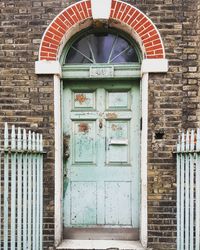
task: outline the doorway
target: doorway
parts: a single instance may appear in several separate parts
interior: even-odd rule
[[[116,239],[139,240],[140,196],[140,116],[140,86],[138,80],[122,80],[108,81],[110,80],[82,81],[64,81],[63,96],[63,131],[64,143],[63,200],[64,238],[71,239]]]

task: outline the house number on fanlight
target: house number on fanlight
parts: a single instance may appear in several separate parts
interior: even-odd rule
[[[93,78],[98,78],[109,77],[113,77],[114,75],[114,71],[113,67],[102,67],[104,68],[96,67],[90,67],[90,77]]]

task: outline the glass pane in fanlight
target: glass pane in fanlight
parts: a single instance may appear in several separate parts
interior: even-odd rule
[[[134,62],[138,62],[138,57],[135,50],[127,41],[120,37],[118,37],[118,39],[113,51],[111,59],[112,64],[113,63],[119,63]]]
[[[90,61],[82,55],[76,51],[72,48],[71,48],[66,58],[66,59],[65,63],[69,64],[72,63],[70,64],[77,63],[91,63],[91,61]]]
[[[116,36],[111,34],[91,34],[89,37],[89,39],[92,49],[96,63],[107,63],[111,52],[114,41]]]
[[[134,62],[138,62],[138,57],[134,48],[130,47],[129,48],[129,49],[124,52],[111,62],[114,63],[123,63]]]
[[[83,38],[73,44],[73,46],[76,50],[75,51],[72,47],[69,51],[67,55],[65,63],[92,63],[87,57],[91,59],[92,61],[92,56],[87,42],[87,38]],[[78,52],[79,51],[81,52]]]
[[[110,34],[103,32],[105,33],[96,33],[90,34],[80,39],[73,44],[68,53],[66,57],[65,64],[85,63],[120,63],[137,62],[139,61],[134,47],[127,42],[123,37],[119,37],[115,34]]]

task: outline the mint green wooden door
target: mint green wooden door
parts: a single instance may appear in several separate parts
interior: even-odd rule
[[[69,154],[64,161],[64,207],[64,229],[74,228],[79,229],[99,228],[122,229],[139,229],[139,204],[140,198],[139,191],[140,177],[139,173],[140,125],[140,91],[138,82],[116,81],[99,81],[85,82],[75,82],[64,84],[63,101],[63,127],[64,135],[69,142]]]

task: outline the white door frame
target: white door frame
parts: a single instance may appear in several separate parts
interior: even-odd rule
[[[55,148],[55,246],[57,246],[61,243],[63,235],[63,212],[62,208],[63,200],[63,167],[62,144],[62,123],[61,94],[62,87],[61,74],[61,66],[59,61],[36,61],[35,74],[48,74],[53,75],[54,79],[54,116]],[[140,241],[143,247],[147,247],[148,238],[147,235],[147,180],[147,153],[148,131],[148,87],[149,73],[168,72],[168,60],[164,59],[145,59],[142,61],[141,74],[141,85],[142,107],[142,120],[141,143],[141,160],[140,158],[141,166],[141,201],[140,205],[141,209],[140,232]]]

